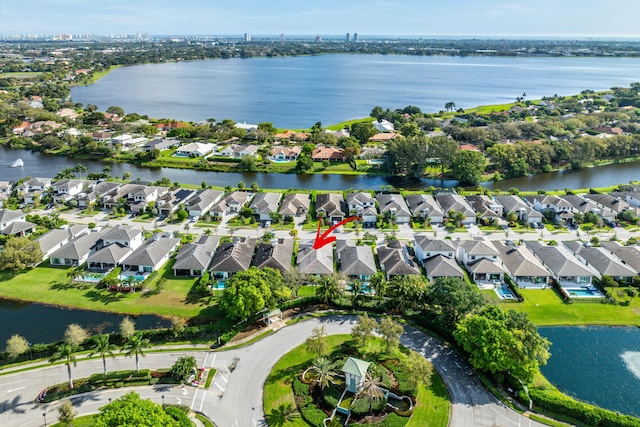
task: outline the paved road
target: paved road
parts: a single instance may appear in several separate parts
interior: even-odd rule
[[[349,333],[356,319],[350,316],[334,316],[326,318],[313,319],[288,326],[269,336],[245,348],[221,352],[198,351],[150,354],[140,362],[142,368],[168,367],[182,354],[194,354],[200,366],[217,368],[218,372],[209,390],[202,389],[160,386],[136,388],[144,397],[160,403],[164,395],[166,403],[181,403],[205,414],[220,427],[255,427],[265,425],[262,402],[263,396],[263,383],[273,366],[282,355],[304,342],[315,326],[324,325],[329,334]],[[452,405],[450,427],[534,426],[543,426],[522,416],[503,405],[482,386],[463,359],[437,340],[419,331],[407,327],[401,339],[402,344],[419,352],[431,360],[450,390]],[[32,400],[40,390],[46,386],[66,381],[66,368],[61,365],[0,377],[0,425],[10,427],[43,425],[43,413],[47,413],[47,422],[57,420],[57,403],[36,406]],[[117,398],[129,389],[94,393],[73,399],[74,405],[81,414],[94,413],[111,398]],[[80,361],[73,371],[76,378],[86,377],[93,373],[102,372],[101,360]],[[108,359],[108,370],[134,369],[135,361],[128,358]],[[236,369],[229,369],[234,364]]]

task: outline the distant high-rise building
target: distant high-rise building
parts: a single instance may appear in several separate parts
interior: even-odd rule
[[[314,40],[316,42],[322,42],[322,39],[320,35],[317,35]]]
[[[354,33],[353,37],[353,41],[355,42],[359,41],[358,34],[359,33]]]
[[[351,41],[351,37],[350,33],[346,33],[346,42],[350,42]]]
[[[244,41],[247,42],[251,42],[251,34],[249,33],[244,33]]]
[[[280,42],[284,42],[285,41],[285,37],[283,33],[281,33],[280,36]]]

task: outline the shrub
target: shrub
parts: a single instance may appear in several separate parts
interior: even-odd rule
[[[294,377],[293,385],[292,383],[294,395],[299,396],[309,396],[310,394],[310,390],[309,385],[305,384],[297,377],[295,379]]]
[[[329,407],[334,408],[336,407],[342,393],[342,391],[338,389],[335,385],[330,385],[324,389],[323,396],[324,401]]]
[[[175,407],[170,406],[164,408],[165,412],[172,418],[177,421],[180,427],[192,427],[193,425],[190,420],[188,416],[181,410]]]
[[[368,414],[370,407],[370,403],[368,399],[364,398],[359,398],[354,401],[351,407],[351,411],[354,416],[363,416]],[[372,409],[374,413],[382,411],[386,406],[387,400],[383,398],[373,401]]]
[[[323,411],[319,409],[312,403],[300,408],[301,416],[307,423],[314,427],[324,427],[324,419],[328,417]]]
[[[395,413],[390,413],[384,420],[379,423],[369,425],[372,427],[400,427],[404,426],[408,422],[408,418],[399,415]]]

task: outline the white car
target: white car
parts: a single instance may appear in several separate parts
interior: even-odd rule
[[[195,216],[191,218],[191,222],[194,223],[198,221],[200,217],[199,216]]]

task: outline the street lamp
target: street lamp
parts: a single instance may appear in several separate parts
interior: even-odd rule
[[[46,412],[42,412],[44,413],[42,414],[44,419],[44,426],[47,427],[46,414]]]

